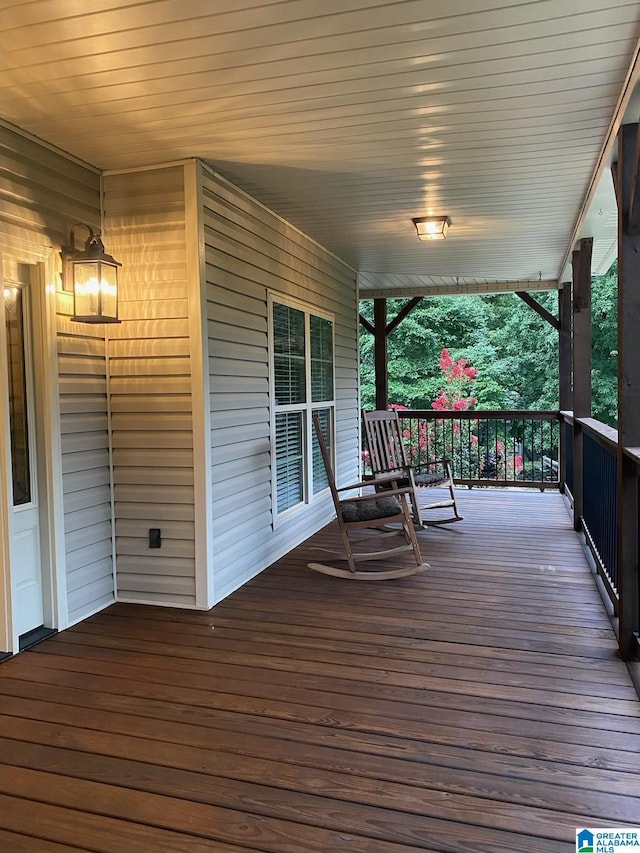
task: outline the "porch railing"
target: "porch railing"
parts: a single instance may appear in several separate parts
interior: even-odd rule
[[[563,473],[574,497],[574,521],[576,528],[583,531],[597,569],[619,622],[619,636],[621,653],[625,659],[636,657],[640,654],[639,636],[640,632],[640,448],[619,448],[618,431],[592,418],[574,418],[570,412],[561,412],[567,448]],[[570,465],[567,458],[573,452]]]
[[[574,485],[574,473],[573,418],[571,413],[561,412],[561,481],[572,504],[573,503]]]
[[[398,410],[408,454],[412,465],[426,471],[434,461],[445,456],[451,460],[455,482],[469,486],[510,486],[546,488],[558,488],[560,484],[560,413],[552,411],[468,411]]]
[[[630,479],[629,495],[631,508],[627,507],[622,524],[629,524],[629,535],[627,539],[627,550],[621,558],[619,554],[619,566],[632,562],[635,567],[634,579],[635,583],[634,604],[624,607],[625,613],[621,615],[621,621],[635,621],[635,627],[630,628],[635,634],[633,643],[637,657],[640,658],[640,447],[624,449],[623,466]],[[625,574],[625,584],[630,587],[629,574],[633,569],[629,569]]]
[[[593,419],[580,419],[579,423],[583,434],[583,476],[582,525],[590,549],[611,599],[616,605],[618,598],[618,551],[617,526],[618,508],[617,431]]]

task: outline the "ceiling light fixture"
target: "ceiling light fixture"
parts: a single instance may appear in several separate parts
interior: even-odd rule
[[[418,238],[421,240],[445,239],[452,219],[446,216],[432,216],[416,218],[412,220],[416,228]]]

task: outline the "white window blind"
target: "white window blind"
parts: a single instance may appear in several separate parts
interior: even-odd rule
[[[276,503],[279,514],[304,500],[304,467],[303,444],[303,416],[301,412],[276,413],[275,441],[276,449]]]
[[[309,502],[328,485],[319,447],[312,426],[312,416],[315,411],[319,414],[328,443],[332,443],[334,408],[334,324],[331,317],[321,315],[301,304],[273,298],[270,303],[271,307],[270,340],[272,375],[272,390],[274,477],[273,489],[275,516],[279,516],[295,507]]]

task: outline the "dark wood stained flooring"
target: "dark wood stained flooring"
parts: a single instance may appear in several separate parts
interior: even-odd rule
[[[419,534],[429,571],[412,577],[375,584],[344,581],[309,572],[305,562],[319,559],[310,546],[336,540],[332,525],[207,613],[119,604],[1,664],[2,719],[0,848],[5,853],[62,853],[69,850],[108,853],[338,853],[436,853],[571,853],[577,827],[640,825],[640,705],[625,665],[617,658],[615,636],[561,496],[550,493],[461,489],[464,522]]]

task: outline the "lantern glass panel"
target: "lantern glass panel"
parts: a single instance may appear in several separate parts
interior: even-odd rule
[[[117,317],[117,267],[105,263],[76,262],[74,269],[75,315],[81,317]]]

